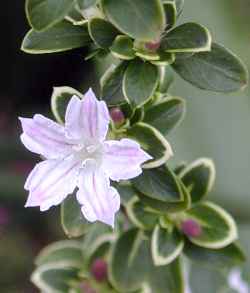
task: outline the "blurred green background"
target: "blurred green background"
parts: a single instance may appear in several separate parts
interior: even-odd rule
[[[2,6],[1,29],[2,27],[1,68],[0,95],[1,99],[0,116],[0,262],[1,266],[0,283],[0,293],[8,293],[37,292],[29,282],[29,275],[33,268],[32,261],[37,252],[46,244],[64,237],[61,230],[57,208],[41,215],[37,209],[27,209],[23,208],[27,195],[23,190],[24,179],[35,163],[35,156],[30,155],[19,142],[20,126],[17,120],[17,116],[28,116],[36,112],[49,114],[49,100],[53,86],[69,85],[79,89],[86,89],[95,82],[95,65],[91,62],[84,62],[85,50],[77,50],[64,54],[56,54],[48,56],[35,56],[27,55],[19,51],[21,40],[28,28],[24,13],[24,1],[15,1],[3,1]],[[228,95],[216,94],[198,90],[177,77],[170,93],[186,98],[187,104],[187,115],[182,125],[173,132],[168,138],[173,147],[176,156],[169,163],[173,165],[180,161],[191,161],[199,157],[210,157],[214,159],[217,169],[216,185],[211,195],[215,201],[221,204],[233,213],[240,225],[241,239],[250,259],[250,193],[249,189],[250,175],[250,87],[245,92]],[[184,15],[179,22],[194,21],[207,25],[216,41],[225,45],[241,57],[250,69],[250,0],[186,0]],[[245,264],[245,276],[250,280],[250,260]],[[203,289],[196,289],[198,293],[204,293]],[[211,288],[206,292],[215,293]]]

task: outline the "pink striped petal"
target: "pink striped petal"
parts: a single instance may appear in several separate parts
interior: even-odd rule
[[[104,101],[98,101],[95,95],[91,89],[84,95],[83,101],[75,96],[72,97],[67,108],[66,113],[65,122],[66,120],[66,132],[68,137],[77,140],[83,140],[87,142],[103,141],[107,135],[110,118],[109,114],[108,109]]]
[[[66,159],[64,160],[47,160],[37,164],[28,177],[25,184],[24,188],[29,191],[29,196],[25,206],[28,207],[40,206],[40,210],[43,211],[48,210],[52,206],[58,205],[65,199],[67,195],[72,193],[76,186],[77,180],[77,176],[79,172],[79,163],[72,159]]]
[[[120,206],[120,197],[116,189],[110,186],[109,180],[103,171],[99,169],[95,170],[86,166],[79,178],[78,184],[79,190],[77,194],[77,198],[79,202],[82,206],[82,212],[86,219],[91,222],[100,221],[113,227],[114,227],[115,213],[119,210]]]
[[[142,173],[141,165],[148,160],[153,158],[141,149],[140,145],[136,142],[130,139],[123,139],[119,141],[108,141],[104,142],[104,150],[103,167],[105,171],[109,176],[112,180],[116,181],[123,180],[127,180],[136,177]]]
[[[72,145],[66,141],[64,131],[64,127],[45,117],[41,115],[36,115],[32,118],[19,118],[21,122],[23,130],[23,134],[21,136],[21,140],[25,147],[30,150],[30,151],[41,155],[48,159],[53,159],[62,157],[68,154],[72,151]]]

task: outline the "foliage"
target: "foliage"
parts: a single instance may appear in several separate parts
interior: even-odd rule
[[[144,173],[130,181],[117,184],[117,188],[121,194],[123,211],[116,219],[115,232],[98,223],[89,225],[83,218],[77,205],[69,198],[61,206],[62,225],[67,236],[83,238],[53,244],[42,251],[36,261],[37,267],[31,279],[42,292],[80,292],[83,283],[101,292],[184,292],[186,285],[184,274],[183,256],[200,265],[210,266],[212,260],[214,269],[224,272],[244,261],[244,255],[236,242],[239,237],[234,219],[222,208],[206,199],[212,189],[215,179],[215,167],[211,159],[202,158],[181,167],[171,170],[166,162],[173,153],[166,137],[183,119],[186,109],[185,100],[174,96],[168,91],[173,80],[172,69],[185,80],[200,89],[227,93],[244,89],[248,80],[248,74],[242,61],[226,48],[214,42],[209,30],[200,24],[189,22],[178,26],[177,22],[183,9],[184,1],[146,0],[104,0],[96,1],[70,0],[66,1],[50,0],[26,0],[27,17],[32,28],[25,37],[22,46],[23,51],[34,54],[51,53],[59,52],[90,45],[92,51],[85,59],[97,58],[101,60],[110,53],[116,61],[104,74],[100,82],[101,90],[100,97],[111,107],[118,106],[126,118],[122,124],[111,123],[110,135],[115,138],[129,137],[136,140],[154,158],[144,165]],[[64,113],[70,97],[74,94],[82,98],[81,94],[72,88],[60,87],[54,89],[52,97],[52,112],[59,123],[64,123]],[[95,259],[101,259],[108,263],[108,277],[102,282],[98,282],[90,270]]]

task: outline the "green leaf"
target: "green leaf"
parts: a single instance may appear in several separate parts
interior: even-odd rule
[[[168,29],[174,26],[176,22],[177,16],[177,12],[176,5],[174,1],[170,1],[166,0],[162,2],[164,3],[163,4],[166,18],[167,28]]]
[[[165,163],[172,155],[172,150],[170,145],[166,139],[162,135],[159,131],[147,124],[140,122],[135,124],[127,130],[127,135],[131,138],[136,140],[146,152],[150,154],[154,158],[144,164],[144,168],[155,168]]]
[[[180,98],[174,97],[172,98],[167,98],[163,100],[162,99],[159,103],[155,104],[146,111],[144,117],[144,122],[149,124],[156,128],[157,129],[165,136],[173,129],[178,125],[180,124],[183,119],[186,112],[186,105],[184,100]]]
[[[245,260],[245,256],[241,249],[238,245],[234,243],[221,249],[210,249],[196,246],[188,241],[185,245],[184,253],[191,261],[196,262],[201,265],[208,267],[212,267],[213,270],[229,270],[234,267],[240,266]]]
[[[160,51],[158,54],[159,58],[158,60],[154,60],[150,61],[153,65],[160,66],[166,66],[170,65],[175,62],[175,55],[172,53],[164,52]]]
[[[191,198],[192,198],[192,202],[195,203],[203,199],[211,190],[214,184],[216,174],[214,164],[212,160],[205,158],[201,158],[186,166],[179,174],[180,177],[183,182],[190,192]]]
[[[74,264],[68,261],[68,262],[53,263],[45,264],[37,268],[33,273],[31,277],[31,281],[43,292],[52,293],[68,293],[69,287],[69,282],[77,278],[78,268],[74,267]]]
[[[190,204],[190,197],[189,193],[185,190],[174,173],[169,170],[165,165],[161,167],[148,170],[144,170],[143,174],[142,174],[131,181],[136,190],[139,192],[138,195],[143,202],[150,207],[162,213],[173,213],[177,212],[182,211],[188,208]]]
[[[132,229],[121,234],[115,243],[112,249],[111,253],[109,271],[109,279],[116,290],[123,292],[132,292],[140,288],[147,275],[147,271],[150,270],[151,263],[148,242],[146,242],[145,236],[142,231],[136,229]]]
[[[176,5],[177,15],[179,17],[183,10],[184,6],[184,0],[161,0],[164,2],[171,2],[175,4]]]
[[[150,242],[146,235],[144,235],[142,231],[136,229],[132,229],[120,235],[112,250],[111,255],[109,271],[109,278],[113,286],[120,292],[132,292],[143,287],[142,292],[173,293],[184,293],[184,279],[181,264],[179,259],[167,266],[156,267],[153,263],[150,251]]]
[[[136,195],[136,191],[134,189],[128,181],[122,181],[118,183],[114,183],[113,185],[117,190],[120,195],[122,204],[125,205],[127,205],[130,200]]]
[[[82,9],[86,9],[92,6],[96,5],[97,1],[98,0],[77,0],[77,2],[80,8],[80,9],[84,10]]]
[[[112,44],[119,32],[111,23],[103,19],[99,18],[91,18],[88,23],[88,27],[89,33],[92,39],[96,44],[97,45],[103,48],[109,48]]]
[[[175,28],[168,32],[166,36],[162,41],[161,46],[165,51],[170,52],[200,52],[209,51],[211,48],[211,43],[212,39],[210,34],[207,28],[195,23],[185,23]]]
[[[118,35],[120,36],[117,36],[110,49],[113,56],[120,59],[125,60],[131,60],[135,58],[135,53],[133,49],[133,41],[129,37],[122,35]]]
[[[207,248],[216,249],[224,248],[236,240],[238,237],[237,227],[235,222],[231,215],[226,212],[225,210],[211,202],[204,202],[195,206],[189,210],[185,212],[185,217],[188,219],[192,219],[198,222],[201,227],[202,231],[201,235],[196,237],[189,237],[189,240],[193,243],[199,246]]]
[[[76,90],[70,87],[64,86],[60,87],[54,87],[51,99],[51,106],[52,112],[56,119],[59,123],[64,124],[65,120],[65,115],[67,106],[71,98],[75,95],[79,97],[79,98],[83,98],[82,94]]]
[[[103,10],[106,15],[111,22],[123,33],[128,35],[133,38],[140,40],[147,41],[158,40],[164,30],[165,26],[165,17],[163,7],[160,0],[153,0],[149,1],[141,0],[102,0],[101,2]]]
[[[148,62],[144,62],[138,59],[137,60],[131,61],[125,73],[123,81],[123,93],[126,98],[131,104],[139,107],[146,103],[151,98],[155,91],[157,87],[158,81],[158,73],[157,68]]]
[[[248,80],[248,75],[247,70],[241,60],[228,50],[220,45],[213,43],[211,52],[203,52],[195,54],[188,58],[178,60],[172,65],[175,71],[185,80],[189,82],[195,86],[201,89],[208,90],[216,92],[232,92],[243,89],[246,87]]]
[[[123,96],[122,91],[122,86],[123,78],[125,71],[127,67],[126,61],[122,62],[116,66],[115,65],[111,65],[107,70],[102,77],[100,81],[101,89],[101,97],[109,106],[113,106],[121,104],[126,102]]]
[[[183,249],[184,245],[184,240],[183,238],[177,230],[170,231],[162,228],[158,225],[156,225],[152,235],[151,244],[151,250],[153,261],[156,266],[162,266],[167,265],[173,262],[181,253]]]
[[[41,54],[59,52],[65,51],[85,46],[91,43],[87,28],[87,24],[80,26],[75,26],[65,20],[63,21],[48,29],[49,30],[39,32],[32,29],[27,33],[23,41],[21,49],[26,53],[35,54]]]
[[[134,197],[126,204],[126,208],[127,214],[132,223],[137,227],[144,230],[152,230],[156,224],[158,220],[159,216],[158,215],[147,210],[147,206],[141,202],[139,200],[137,197]]]
[[[163,94],[167,94],[168,91],[170,87],[174,80],[174,74],[172,68],[169,66],[161,66],[163,67],[158,67],[159,75],[159,80],[158,91]]]
[[[167,266],[163,266],[153,267],[151,272],[146,281],[146,285],[147,284],[150,291],[147,292],[162,293],[183,293],[185,287],[184,276],[182,266],[182,262],[181,264],[180,257],[173,262]]]
[[[63,241],[59,241],[49,245],[43,249],[42,249],[38,255],[35,260],[35,265],[39,266],[50,263],[57,263],[63,261],[67,261],[74,262],[76,267],[81,267],[83,261],[83,257],[80,243],[77,241],[69,240],[65,240]]]
[[[69,12],[72,8],[74,1],[72,0],[26,0],[26,12],[27,18],[32,28],[38,31],[45,30],[53,26],[64,19],[64,18]]]
[[[64,231],[67,236],[71,238],[72,237],[78,237],[86,233],[90,225],[84,217],[81,211],[81,208],[75,197],[76,196],[70,195],[65,199],[61,205],[61,223]]]

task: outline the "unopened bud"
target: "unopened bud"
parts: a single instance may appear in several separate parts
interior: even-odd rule
[[[116,108],[112,108],[110,111],[110,114],[111,118],[114,122],[116,124],[120,125],[124,123],[125,119],[125,117],[123,113],[119,107],[114,107]]]
[[[195,238],[200,236],[202,232],[202,228],[201,227],[195,220],[190,219],[185,221],[181,223],[181,229],[186,236]]]
[[[160,42],[147,42],[149,43],[145,43],[145,48],[150,51],[155,52],[158,50],[160,46]]]
[[[107,264],[104,260],[100,259],[96,259],[93,263],[91,267],[91,272],[96,281],[101,282],[108,280],[107,279]]]

